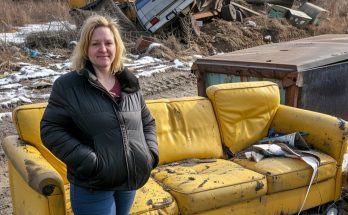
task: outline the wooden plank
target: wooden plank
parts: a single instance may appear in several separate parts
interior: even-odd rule
[[[299,87],[295,85],[293,85],[291,86],[286,88],[286,93],[285,97],[286,97],[285,105],[296,107],[298,107],[299,91]]]
[[[218,15],[219,14],[215,11],[203,11],[205,12],[200,12],[193,14],[193,18],[197,20],[204,18],[210,17]]]
[[[246,7],[234,2],[230,2],[231,4],[239,8],[251,13],[255,15],[260,16],[261,14],[257,12]]]

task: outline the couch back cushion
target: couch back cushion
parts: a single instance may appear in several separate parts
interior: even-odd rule
[[[159,147],[160,163],[161,164],[169,163],[175,161],[192,158],[217,158],[222,157],[222,148],[219,130],[211,102],[207,98],[199,97],[188,97],[184,98],[152,100],[146,102],[156,122],[157,135]]]
[[[222,151],[220,135],[217,123],[211,103],[208,99],[201,97],[190,97],[192,98],[166,99],[147,101],[150,110],[156,121],[160,155],[160,163],[166,163],[179,160],[191,158],[217,158],[222,156]],[[66,176],[66,167],[64,163],[57,158],[43,145],[40,135],[40,123],[47,103],[41,103],[37,104],[31,104],[18,107],[13,111],[13,119],[20,139],[36,147],[50,164],[59,172],[63,179],[64,183],[68,183]]]
[[[27,143],[32,145],[36,147],[47,161],[54,167],[63,178],[64,184],[68,183],[66,176],[66,165],[52,154],[43,144],[41,140],[40,133],[40,122],[42,118],[45,109],[48,103],[39,103],[35,104],[23,105],[18,107],[14,109],[13,114],[13,121],[16,126],[17,131],[20,138]]]
[[[233,83],[214,85],[207,88],[207,94],[213,105],[222,136],[222,143],[229,147],[232,152],[237,152],[246,148],[267,135],[269,127],[280,104],[280,98],[278,85],[272,82],[264,81],[257,82],[245,82]]]

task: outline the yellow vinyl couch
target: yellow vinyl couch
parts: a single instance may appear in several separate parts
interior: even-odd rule
[[[225,149],[235,153],[247,148],[267,135],[269,129],[272,128],[281,133],[290,133],[299,131],[309,133],[304,139],[314,148],[314,152],[320,159],[318,173],[311,187],[303,209],[307,209],[335,201],[340,197],[343,156],[347,147],[347,126],[344,121],[328,115],[281,105],[278,86],[274,83],[262,81],[225,84],[211,86],[207,90],[208,98],[200,97],[192,97],[152,100],[146,102],[156,121],[160,156],[160,165],[155,169],[146,185],[137,191],[135,202],[130,214],[291,214],[298,213],[304,200],[313,170],[303,160],[281,157],[270,157],[257,162],[245,159],[225,159]],[[40,139],[40,120],[47,104],[31,104],[18,107],[13,112],[13,119],[19,136],[9,136],[4,139],[2,144],[8,160],[9,177],[14,214],[22,215],[27,214],[43,215],[54,214],[72,214],[69,198],[69,184],[66,178],[66,166],[53,156],[43,145]]]

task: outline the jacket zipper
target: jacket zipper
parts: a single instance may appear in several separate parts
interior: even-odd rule
[[[128,140],[127,135],[123,134],[127,131],[125,127],[125,123],[123,118],[120,114],[119,116],[119,110],[120,110],[119,106],[113,97],[102,87],[92,81],[93,80],[88,79],[89,83],[96,88],[107,94],[108,96],[113,102],[115,104],[114,109],[116,116],[119,122],[120,122],[122,139],[125,147],[124,149],[124,153],[126,161],[127,170],[128,180],[128,189],[130,190],[132,189],[131,184],[131,180],[129,167],[129,163],[127,153],[128,150],[129,152]],[[116,108],[118,110],[115,110],[115,106]]]

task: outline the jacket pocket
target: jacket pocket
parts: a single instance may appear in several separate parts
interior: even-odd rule
[[[121,185],[127,180],[127,165],[125,161],[125,153],[121,136],[116,128],[114,129],[94,137],[94,146],[98,161],[98,167],[95,175],[90,179],[89,183],[94,186],[102,186],[105,188],[109,188]]]
[[[131,130],[129,130],[129,143],[130,149],[132,152],[133,159],[134,165],[136,188],[139,188],[144,185],[147,181],[150,175],[152,168],[153,163],[153,159],[150,151],[145,141],[145,138],[141,135],[139,131]]]
[[[87,179],[94,175],[96,173],[98,164],[97,156],[96,156],[95,152],[91,151],[83,157],[77,159],[81,159],[80,162],[80,164],[75,168],[70,170],[79,178],[82,179]]]

